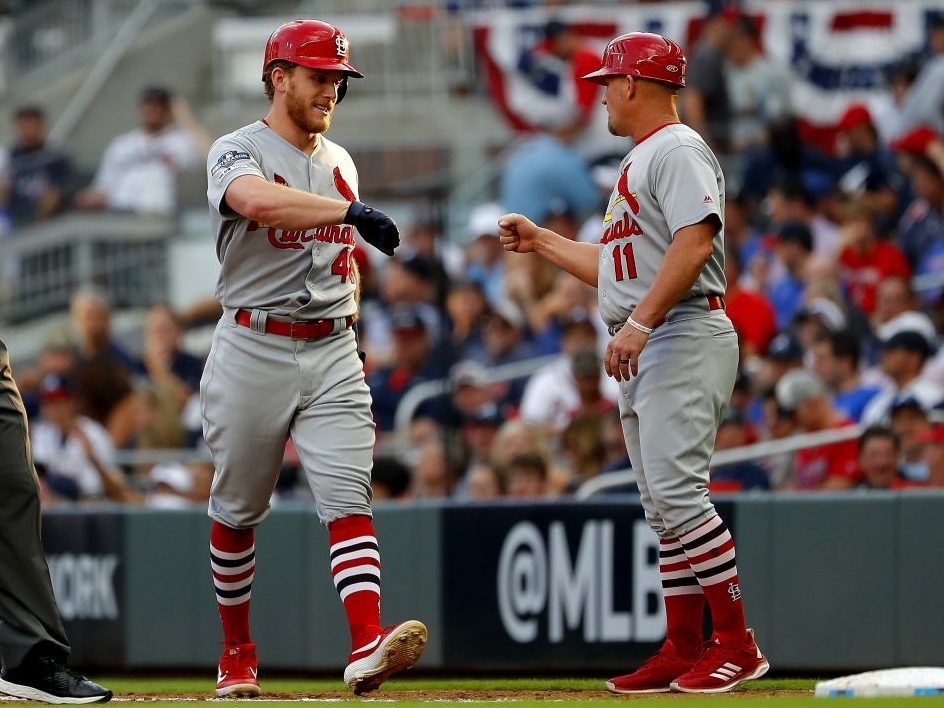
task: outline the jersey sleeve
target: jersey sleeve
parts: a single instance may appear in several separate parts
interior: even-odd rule
[[[265,175],[260,165],[257,151],[249,142],[230,135],[217,140],[210,148],[207,160],[207,195],[210,206],[224,216],[231,216],[232,212],[225,206],[224,199],[227,188],[235,178],[245,175],[255,175],[265,179]]]
[[[665,154],[653,172],[653,192],[664,214],[672,238],[680,229],[700,222],[714,214],[722,224],[721,199],[717,175],[708,155],[692,146],[683,144],[673,147]]]

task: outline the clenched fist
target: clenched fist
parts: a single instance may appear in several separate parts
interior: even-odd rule
[[[344,223],[353,225],[364,239],[379,250],[389,256],[393,256],[395,249],[400,245],[399,230],[393,219],[384,213],[359,201],[353,201],[348,209],[344,218]]]
[[[534,242],[540,228],[522,214],[512,213],[500,217],[498,224],[499,228],[498,235],[501,243],[506,251],[525,253],[535,251]]]

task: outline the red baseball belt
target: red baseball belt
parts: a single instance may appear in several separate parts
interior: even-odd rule
[[[704,297],[706,304],[707,311],[723,310],[726,306],[723,296],[717,295],[710,295]],[[619,323],[608,328],[610,335],[614,335],[622,328],[624,323]],[[700,297],[695,297],[681,302],[685,303],[693,303],[698,301]],[[653,329],[665,323],[665,318],[653,324]]]
[[[274,319],[271,315],[266,317],[264,331],[269,334],[290,337],[294,339],[311,340],[321,339],[334,333],[339,320],[343,321],[343,326],[336,331],[349,328],[354,324],[354,316],[347,316],[343,318],[311,320],[288,320]],[[243,309],[238,309],[235,316],[235,321],[238,325],[253,329],[251,319],[252,315],[251,311]]]

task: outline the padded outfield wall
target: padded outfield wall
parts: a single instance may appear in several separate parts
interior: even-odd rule
[[[430,645],[419,666],[446,671],[622,671],[650,653],[663,639],[656,537],[648,529],[635,498],[612,496],[603,501],[520,504],[386,504],[377,506],[375,517],[382,550],[385,622],[417,617],[430,627]],[[750,495],[717,499],[717,506],[735,533],[748,616],[775,670],[824,671],[941,664],[944,615],[939,606],[944,579],[944,492],[865,492],[844,494]],[[208,563],[209,521],[202,512],[104,508],[46,512],[44,534],[52,574],[78,666],[124,669],[215,668],[221,638]],[[252,622],[261,662],[269,669],[335,671],[344,666],[349,636],[327,566],[327,535],[310,508],[276,509],[256,533],[257,569],[252,594]]]

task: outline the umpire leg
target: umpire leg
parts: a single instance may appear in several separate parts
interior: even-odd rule
[[[13,379],[6,347],[0,340],[0,659],[4,668],[18,667],[32,648],[41,644],[64,660],[69,655],[70,648],[58,610],[41,541],[38,481],[32,460],[27,431],[26,417],[21,398]]]

